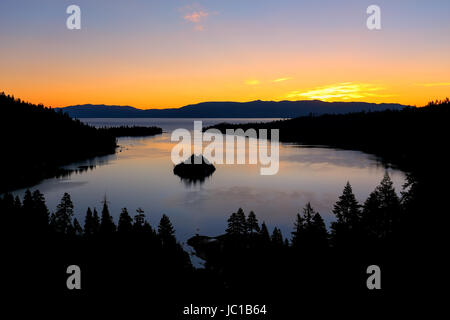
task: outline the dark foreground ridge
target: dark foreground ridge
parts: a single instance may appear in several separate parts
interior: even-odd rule
[[[395,191],[388,174],[363,203],[358,203],[348,182],[334,207],[335,222],[327,229],[320,214],[314,210],[314,204],[306,203],[302,213],[294,216],[292,234],[283,236],[277,227],[270,234],[265,222],[260,223],[251,211],[247,216],[241,208],[231,215],[224,235],[192,235],[189,243],[205,263],[204,268],[193,268],[186,247],[177,242],[169,217],[163,215],[156,229],[149,224],[141,208],[132,219],[126,208],[122,210],[117,225],[110,214],[105,198],[100,216],[95,209],[88,209],[84,218],[84,227],[73,215],[74,207],[69,194],[65,194],[55,211],[51,215],[45,203],[44,195],[38,191],[26,192],[22,200],[7,193],[0,196],[1,237],[4,244],[5,293],[36,293],[34,297],[68,298],[79,297],[94,300],[102,298],[109,302],[130,297],[137,306],[141,301],[152,307],[151,314],[162,311],[162,319],[186,319],[182,314],[183,307],[192,303],[200,305],[237,304],[266,304],[272,319],[289,319],[302,314],[306,308],[317,305],[316,314],[331,302],[350,309],[367,300],[372,310],[386,307],[386,302],[416,297],[435,292],[433,287],[442,281],[445,252],[446,225],[442,222],[447,209],[447,189],[442,188],[442,182],[447,183],[445,151],[450,103],[448,99],[420,109],[339,115],[314,116],[250,126],[260,128],[279,128],[282,140],[362,149],[379,155],[408,171],[407,181],[399,197]],[[17,114],[13,114],[14,108],[2,108],[17,127],[6,124],[12,139],[7,146],[25,158],[29,169],[8,174],[12,177],[39,172],[40,148],[58,159],[59,153],[70,155],[76,145],[82,153],[84,145],[73,136],[73,132],[84,134],[82,141],[91,139],[99,144],[109,142],[114,153],[116,138],[40,106],[33,106],[3,95],[2,106],[24,108]],[[79,265],[82,271],[82,290],[68,290],[66,285],[68,265]],[[367,290],[367,268],[370,264],[381,267],[381,290]],[[18,136],[23,127],[19,122],[21,111],[32,130]],[[28,149],[20,150],[17,136],[24,140]],[[39,144],[47,136],[53,149]],[[33,121],[44,113],[43,122]],[[38,166],[31,165],[35,153]],[[9,157],[10,168],[18,169]],[[73,131],[63,131],[67,127],[74,127]],[[47,117],[58,120],[51,123]]]
[[[414,187],[408,185],[401,198],[397,196],[388,174],[363,204],[358,203],[353,193],[351,185],[347,183],[333,210],[336,219],[328,231],[321,216],[310,203],[306,203],[301,214],[293,215],[292,235],[282,235],[277,226],[270,233],[265,222],[260,223],[252,211],[248,215],[240,208],[229,217],[225,234],[215,237],[195,235],[187,241],[194,249],[196,255],[204,259],[204,268],[192,267],[186,247],[177,242],[174,228],[168,216],[163,214],[156,229],[151,226],[140,207],[133,218],[124,207],[117,222],[113,220],[105,196],[100,214],[96,208],[88,208],[83,223],[74,217],[74,206],[69,194],[65,192],[54,213],[49,213],[43,193],[27,191],[22,199],[6,194],[0,197],[0,214],[2,218],[3,236],[8,244],[5,248],[3,265],[6,269],[4,285],[9,293],[20,292],[37,293],[39,297],[56,301],[61,298],[112,299],[123,301],[130,295],[133,301],[145,301],[152,315],[161,312],[165,319],[185,319],[182,313],[183,307],[192,303],[204,305],[238,303],[266,305],[273,320],[282,314],[298,315],[298,300],[304,303],[303,310],[324,296],[333,297],[333,301],[347,301],[350,297],[355,304],[364,299],[376,304],[381,297],[391,297],[417,287],[419,279],[409,284],[409,274],[404,272],[410,248],[409,211],[414,202]],[[367,276],[366,269],[373,264],[379,265],[383,271],[382,278],[383,291],[370,291],[366,285]],[[81,290],[68,290],[66,268],[75,263],[82,271]],[[28,272],[31,265],[34,272]]]
[[[385,218],[399,216],[393,212],[401,212],[402,222],[397,225],[397,231],[386,237],[395,239],[395,244],[382,241],[373,247],[364,245],[364,240],[355,240],[354,245],[344,240],[344,252],[340,258],[347,260],[369,261],[379,260],[382,265],[389,266],[393,283],[399,286],[402,295],[424,297],[424,292],[433,292],[441,280],[443,269],[437,272],[444,259],[441,253],[446,250],[446,225],[441,223],[448,206],[446,185],[448,181],[447,128],[450,121],[450,102],[448,98],[442,101],[435,101],[422,108],[408,108],[397,111],[366,112],[337,115],[307,116],[289,120],[258,124],[235,125],[221,124],[214,127],[224,132],[228,129],[270,129],[279,129],[280,141],[311,145],[320,145],[359,150],[377,155],[387,165],[394,165],[404,170],[407,174],[406,191],[402,192],[401,210],[385,210],[389,205],[382,205],[383,209],[371,217],[379,222],[378,231],[367,229],[355,239],[379,232],[385,233],[397,224],[380,222]],[[378,190],[369,197],[364,204],[363,211],[369,212],[381,205],[377,197],[384,193]],[[355,245],[359,247],[352,258],[347,250]],[[359,233],[358,228],[350,227],[349,232],[355,235]],[[204,252],[208,246],[200,245],[198,248]],[[213,254],[209,258],[215,260],[217,255]],[[343,269],[344,278],[349,274]],[[354,268],[348,264],[348,271]],[[355,211],[349,207],[347,212]],[[351,224],[352,217],[347,222]],[[337,268],[341,270],[338,263]]]

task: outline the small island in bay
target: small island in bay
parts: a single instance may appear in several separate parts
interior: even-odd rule
[[[184,161],[176,165],[173,170],[174,174],[178,176],[182,179],[190,183],[203,182],[205,178],[211,176],[215,170],[215,166],[208,161],[203,155],[192,155]]]

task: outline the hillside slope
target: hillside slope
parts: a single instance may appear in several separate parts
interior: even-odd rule
[[[114,153],[116,146],[116,138],[111,133],[84,124],[77,120],[72,119],[67,115],[45,107],[24,102],[11,96],[0,93],[0,132],[3,139],[2,150],[3,156],[0,161],[0,169],[2,178],[0,184],[0,192],[22,187],[39,181],[44,178],[53,176],[61,172],[58,167],[62,165],[96,156]]]

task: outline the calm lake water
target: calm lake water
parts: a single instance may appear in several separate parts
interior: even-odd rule
[[[132,215],[138,207],[142,208],[151,224],[156,227],[163,213],[169,216],[175,228],[178,239],[183,242],[196,233],[207,235],[217,235],[224,232],[229,215],[241,206],[247,214],[251,209],[255,212],[260,222],[265,221],[271,231],[275,225],[280,227],[284,236],[290,236],[296,214],[309,202],[322,216],[328,225],[333,220],[332,209],[346,182],[350,181],[358,200],[363,202],[381,180],[386,169],[390,174],[399,193],[406,177],[401,171],[386,168],[374,157],[358,151],[349,151],[320,147],[310,147],[287,144],[280,144],[280,166],[277,175],[260,176],[259,165],[216,165],[216,171],[203,184],[189,185],[173,174],[173,164],[170,157],[172,148],[177,142],[170,142],[170,132],[177,128],[193,129],[193,119],[80,119],[95,126],[136,125],[158,125],[165,131],[162,135],[142,138],[120,138],[117,143],[121,146],[116,154],[69,166],[73,168],[86,165],[95,165],[94,169],[73,174],[69,177],[47,179],[30,189],[38,189],[44,193],[50,210],[54,211],[64,192],[69,192],[74,203],[76,216],[82,224],[87,207],[96,207],[100,213],[102,199],[107,196],[111,213],[117,223],[121,208],[126,207]],[[204,126],[226,121],[236,123],[267,121],[271,119],[203,119]],[[24,190],[18,190],[14,193],[23,196]]]

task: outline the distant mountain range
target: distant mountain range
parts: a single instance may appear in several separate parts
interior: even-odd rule
[[[160,109],[138,109],[130,106],[98,105],[87,104],[70,106],[62,108],[54,108],[60,110],[74,118],[292,118],[312,114],[318,115],[327,113],[332,114],[341,114],[353,112],[368,111],[379,111],[388,109],[397,110],[404,108],[406,105],[381,103],[381,104],[358,102],[325,102],[317,100],[297,101],[281,101],[279,102],[258,100],[250,102],[206,102],[184,106],[180,108]]]

